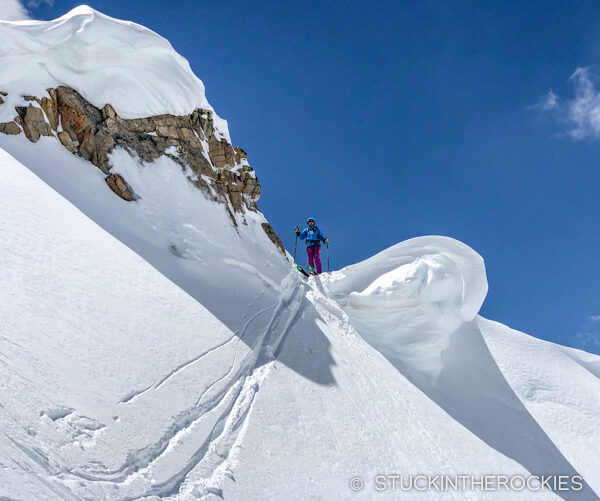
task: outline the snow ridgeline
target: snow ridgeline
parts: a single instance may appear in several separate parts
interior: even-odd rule
[[[131,22],[114,19],[84,5],[53,21],[0,22],[0,90],[8,94],[0,108],[0,119],[12,119],[15,105],[27,105],[23,95],[43,96],[47,88],[65,85],[73,88],[97,108],[109,103],[122,118],[134,118],[164,114],[185,115],[199,108],[212,110],[205,96],[204,84],[192,72],[188,62],[176,52],[168,41],[145,27]],[[450,239],[415,240],[399,244],[363,262],[344,269],[332,276],[331,293],[342,305],[361,335],[387,356],[409,365],[419,372],[435,377],[440,369],[440,354],[447,345],[447,336],[463,322],[472,320],[482,303],[487,287],[483,262],[479,256],[467,247]],[[137,209],[129,211],[145,221],[163,244],[180,257],[191,256],[200,261],[208,248],[221,246],[211,235],[194,222],[192,207],[203,204],[181,185],[185,180],[164,158],[156,161],[162,166],[149,171],[140,167],[120,151],[114,151],[115,172],[121,172],[142,196]],[[79,204],[74,200],[82,194],[58,190],[88,213],[96,213],[94,197],[97,190],[90,188]],[[230,141],[226,123],[213,114],[216,129]],[[63,180],[41,175],[50,184],[64,184],[67,169],[64,159],[55,158],[65,169]],[[185,193],[186,207],[179,200],[175,213],[169,203],[175,193]],[[35,171],[44,168],[20,156],[21,152],[9,147],[10,151]],[[91,216],[114,233],[119,224]],[[157,266],[168,276],[172,276],[172,265]],[[167,171],[170,180],[169,185],[159,182]],[[128,242],[130,238],[117,231],[122,241]],[[148,254],[146,249],[137,249],[143,256]],[[256,222],[261,225],[265,220],[259,216]],[[199,235],[205,236],[200,246]]]
[[[451,238],[439,236],[428,236],[415,238],[397,244],[364,261],[347,267],[333,273],[328,288],[330,296],[338,301],[361,336],[395,363],[404,364],[411,371],[435,379],[442,370],[442,352],[448,347],[450,335],[463,323],[474,319],[484,301],[488,288],[484,262],[480,255],[464,244]]]
[[[178,165],[166,158],[139,172],[145,191],[139,203],[129,204],[102,188],[99,169],[61,149],[48,137],[33,145],[18,137],[5,143],[31,166],[30,170],[80,207],[88,218],[8,155],[0,153],[3,250],[0,255],[5,285],[0,292],[0,383],[4,389],[0,418],[0,498],[58,501],[88,499],[250,500],[339,499],[352,475],[361,474],[367,483],[356,499],[373,499],[373,477],[382,472],[527,475],[530,471],[581,475],[599,490],[600,408],[590,395],[597,393],[600,358],[546,343],[480,318],[464,323],[451,335],[444,375],[434,393],[412,383],[354,330],[348,315],[327,294],[327,275],[303,281],[254,225],[241,226],[239,236],[219,206],[196,194],[177,172]],[[345,271],[347,298],[367,289],[384,293],[390,282],[378,278],[417,261],[436,262],[435,251],[441,251],[445,268],[455,270],[448,260],[464,258],[461,277],[478,261],[455,240],[434,237],[409,241],[388,249],[390,260]],[[477,303],[466,284],[477,284],[477,273],[465,279],[465,301],[460,300],[455,278],[447,288],[438,269],[439,278],[428,283],[422,272],[412,274],[431,292],[417,298],[442,297],[445,307],[468,319]],[[558,501],[552,492],[469,492],[429,492],[426,499]],[[587,486],[584,491],[562,494],[563,500],[598,500]],[[137,168],[127,154],[118,160],[124,173]],[[397,491],[377,494],[383,499],[397,499]],[[172,197],[157,188],[166,183],[173,188]],[[416,313],[419,305],[399,302]],[[393,293],[410,296],[397,284]]]
[[[119,149],[113,152],[114,168],[137,185],[141,199],[129,204],[105,189],[101,171],[44,136],[34,145],[21,136],[0,138],[0,145],[24,164],[0,152],[2,233],[0,259],[5,285],[0,291],[0,384],[3,390],[0,420],[0,498],[52,500],[106,499],[239,500],[337,499],[349,492],[348,479],[359,473],[366,481],[365,490],[351,495],[364,500],[373,498],[372,477],[379,473],[513,474],[542,473],[579,474],[600,493],[600,401],[589,397],[598,393],[600,357],[546,343],[476,316],[487,289],[483,260],[465,245],[445,237],[424,237],[401,243],[365,261],[326,276],[303,281],[260,229],[266,221],[260,212],[247,213],[248,224],[235,227],[221,206],[200,195],[182,173],[181,165],[168,156],[143,164]],[[5,102],[26,91],[36,94],[47,85],[82,83],[90,101],[103,104],[102,73],[119,62],[91,58],[94,37],[107,29],[113,36],[97,45],[114,55],[115,44],[136,44],[153,64],[179,64],[169,43],[137,24],[115,21],[84,6],[53,22],[0,23],[0,60],[10,93]],[[189,79],[184,63],[182,77],[170,83],[168,94],[154,66],[141,67],[144,86],[129,81],[123,66],[115,70],[128,92],[139,93],[142,116],[187,105],[173,86],[191,83],[197,99],[189,106],[200,106],[198,80]],[[427,500],[558,500],[551,492],[474,492],[428,492]],[[599,500],[587,485],[583,492],[560,494],[564,500]],[[37,64],[50,47],[52,72]],[[132,97],[114,94],[107,98],[118,108]],[[385,499],[397,499],[392,491],[380,495]]]
[[[176,52],[169,41],[145,27],[132,22],[114,19],[101,13],[86,5],[82,5],[53,21],[0,21],[0,90],[9,94],[3,98],[8,106],[0,106],[0,122],[7,122],[13,119],[15,106],[28,104],[21,97],[27,95],[41,97],[46,95],[46,89],[63,85],[73,88],[98,109],[110,103],[121,118],[141,118],[165,114],[186,115],[197,109],[212,110],[215,126],[227,141],[231,142],[226,121],[218,117],[206,99],[203,83],[192,71],[187,60]]]

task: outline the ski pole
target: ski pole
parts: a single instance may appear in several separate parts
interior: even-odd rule
[[[295,262],[296,254],[297,244],[298,236],[297,232],[295,238],[294,255],[294,264]],[[297,228],[298,227],[294,228],[297,229]]]
[[[328,242],[327,240],[326,246],[327,254],[327,258],[328,272],[330,272],[330,268],[329,251],[329,247]]]

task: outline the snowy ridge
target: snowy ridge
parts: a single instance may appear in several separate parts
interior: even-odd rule
[[[2,289],[0,324],[0,375],[4,391],[0,416],[0,496],[45,500],[72,499],[205,499],[286,500],[308,491],[317,499],[334,499],[348,489],[348,478],[357,473],[368,479],[387,470],[455,474],[554,472],[582,475],[596,490],[600,403],[588,397],[598,391],[597,357],[539,341],[480,318],[465,321],[449,338],[438,383],[416,377],[409,363],[393,365],[360,337],[347,313],[329,296],[340,280],[334,276],[302,280],[248,224],[242,238],[224,226],[210,230],[216,204],[149,207],[161,203],[148,183],[145,206],[123,202],[104,190],[92,191],[98,170],[44,139],[32,146],[17,137],[8,145],[90,214],[194,295],[195,301],[3,152],[0,156],[3,246],[1,267],[9,285]],[[342,275],[363,290],[393,269],[424,259],[420,249],[452,251],[476,265],[476,254],[450,239],[429,236],[390,248],[389,255],[405,256],[388,267],[360,266],[355,278],[347,268]],[[169,212],[168,226],[197,225],[192,214],[202,214],[204,229],[185,236],[185,258],[171,253],[162,223],[151,214]],[[429,499],[496,499],[551,500],[560,498],[547,492],[501,492],[432,493]],[[583,492],[562,494],[562,499],[599,499],[587,486]],[[472,296],[466,293],[444,296],[457,309]],[[61,176],[50,166],[35,161],[61,159]],[[372,498],[373,482],[357,495],[358,500]],[[187,188],[172,181],[170,185],[182,198]],[[430,280],[428,286],[448,291],[443,281]],[[169,165],[156,165],[159,185],[161,172],[169,173]],[[338,302],[348,304],[350,293],[344,298],[337,287]],[[484,289],[473,274],[478,296]],[[117,226],[111,204],[121,213]],[[395,281],[394,293],[402,292],[401,281]]]
[[[145,27],[132,22],[117,20],[84,5],[53,21],[0,21],[0,90],[7,92],[6,105],[0,107],[0,122],[7,122],[13,119],[15,105],[27,105],[22,99],[23,94],[40,97],[46,96],[46,89],[64,85],[74,88],[87,100],[99,108],[110,103],[122,118],[139,118],[164,114],[186,115],[198,108],[212,110],[205,96],[204,84],[193,73],[187,60],[177,53],[167,40]],[[215,127],[231,142],[226,121],[213,114]]]
[[[141,162],[119,147],[111,152],[112,168],[134,184],[140,199],[128,203],[106,188],[103,172],[47,136],[32,144],[23,136],[0,135],[0,271],[3,277],[0,303],[0,499],[71,500],[290,500],[399,499],[398,491],[375,492],[374,477],[379,474],[512,475],[549,474],[581,477],[583,488],[577,491],[462,491],[402,493],[402,499],[453,500],[600,501],[600,357],[541,341],[477,315],[488,289],[483,258],[466,245],[444,236],[421,237],[400,243],[364,261],[332,273],[304,280],[264,233],[265,217],[256,210],[231,215],[195,187],[173,150],[152,162]],[[122,116],[188,113],[197,107],[209,109],[202,84],[166,40],[137,24],[114,20],[84,5],[51,22],[0,23],[1,90],[9,93],[0,112],[12,115],[24,92],[42,96],[46,87],[67,84],[99,107],[109,101]],[[353,493],[348,481],[359,475],[365,488]],[[120,85],[106,85],[105,71]],[[166,71],[175,76],[167,84],[161,80]]]

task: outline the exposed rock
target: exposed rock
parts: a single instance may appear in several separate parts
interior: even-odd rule
[[[77,149],[79,145],[78,141],[73,141],[73,140],[69,134],[65,131],[62,131],[58,133],[58,137],[61,143],[72,153],[76,153]]]
[[[80,142],[79,151],[79,155],[85,159],[92,162],[94,165],[98,165],[98,162],[96,150],[96,144],[93,130],[89,127],[85,127],[82,133],[77,135]],[[106,169],[106,173],[108,173],[108,169]]]
[[[6,97],[8,95],[7,92],[1,91],[0,90],[0,95]]]
[[[89,129],[93,135],[96,132],[98,124],[103,120],[101,111],[96,108],[88,102],[77,92],[73,89],[61,86],[56,89],[58,105],[62,128],[68,132],[73,140],[77,140],[81,145],[88,132]]]
[[[253,177],[245,176],[241,173],[241,178],[243,182],[243,193],[249,196],[250,199],[257,201],[260,196],[262,188],[259,181],[257,177]]]
[[[106,182],[113,192],[123,199],[127,201],[132,201],[136,200],[136,198],[128,184],[125,181],[121,175],[117,174],[112,174],[106,177]]]
[[[157,127],[156,132],[159,136],[177,139],[179,138],[178,128],[174,126],[161,126]]]
[[[214,166],[218,168],[233,167],[235,164],[235,155],[232,147],[225,139],[217,140],[216,135],[211,135],[208,142],[209,146],[209,156]]]
[[[199,140],[196,135],[191,129],[184,127],[183,127],[179,129],[179,138],[183,141],[194,142]]]
[[[197,109],[189,115],[180,116],[164,115],[134,119],[122,119],[109,103],[101,109],[96,108],[72,88],[61,86],[56,89],[47,89],[48,97],[23,96],[25,100],[35,103],[28,106],[15,107],[18,114],[14,122],[0,125],[0,132],[18,134],[21,124],[27,137],[34,142],[42,135],[52,135],[52,131],[56,131],[59,140],[67,150],[91,162],[107,174],[106,183],[120,197],[129,201],[135,200],[134,192],[120,175],[110,173],[110,153],[119,146],[149,164],[165,154],[184,167],[188,167],[195,175],[193,181],[205,194],[226,205],[234,224],[238,224],[234,212],[242,213],[246,210],[258,211],[256,204],[261,192],[261,186],[252,169],[248,164],[246,151],[239,147],[233,148],[214,127],[212,110]],[[281,243],[269,225],[270,238],[283,250]]]
[[[246,152],[240,147],[238,146],[239,147],[234,148],[235,158],[235,163],[237,164],[241,163],[242,160],[247,160],[248,157]]]
[[[56,133],[59,123],[58,108],[56,99],[43,97],[40,102],[40,104],[45,113],[51,127]],[[57,95],[53,88],[49,90],[54,91],[54,95]]]
[[[109,170],[109,152],[113,150],[115,146],[115,142],[113,138],[106,129],[102,128],[96,134],[94,138],[96,149],[96,165],[108,175]]]
[[[29,105],[25,110],[24,115],[21,115],[22,111],[19,113],[23,121],[23,129],[27,138],[33,142],[37,142],[41,136],[52,136],[52,131],[50,125],[45,120],[44,114],[41,108]]]
[[[15,109],[20,119],[23,120],[27,111],[27,107],[21,106],[16,106]]]
[[[4,102],[4,101],[0,95],[0,105],[5,103]]]
[[[110,118],[112,119],[116,118],[116,113],[114,109],[110,104],[106,104],[102,111],[103,116],[105,120]]]
[[[13,120],[12,122],[2,123],[0,123],[0,133],[6,134],[9,135],[17,135],[21,133],[21,129]]]
[[[279,237],[273,229],[272,226],[268,223],[262,223],[262,225],[261,225],[263,229],[267,235],[271,240],[281,251],[281,252],[285,254],[285,249]]]
[[[260,195],[261,189],[260,183],[256,177],[243,176],[243,173],[222,170],[217,173],[217,187],[223,192],[228,193],[230,201],[235,211],[241,212],[245,200],[244,195],[251,200],[257,201]],[[255,204],[248,208],[252,210],[256,209]]]
[[[50,96],[50,98],[44,97],[40,99],[34,96],[22,96],[25,101],[35,102],[40,105],[44,112],[51,128],[56,132],[58,128],[59,122],[57,102],[57,93],[55,89],[46,89]]]

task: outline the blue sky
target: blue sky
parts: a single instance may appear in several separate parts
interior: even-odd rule
[[[481,312],[485,316],[544,339],[600,353],[600,195],[600,64],[600,7],[596,2],[514,1],[482,2],[271,2],[125,1],[99,0],[89,4],[109,15],[139,22],[168,38],[206,85],[208,100],[229,123],[233,142],[245,148],[264,188],[259,205],[289,250],[293,250],[293,227],[313,215],[331,240],[330,252],[333,269],[360,261],[398,242],[418,235],[441,234],[462,240],[481,254],[486,262],[490,291]],[[32,17],[51,20],[79,4],[74,1],[24,2]]]

